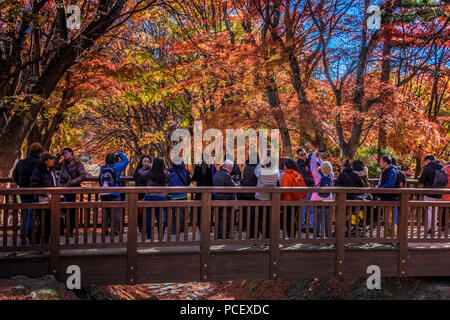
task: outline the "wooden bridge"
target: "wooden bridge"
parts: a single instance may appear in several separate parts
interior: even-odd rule
[[[206,281],[277,279],[297,279],[307,277],[331,277],[348,278],[367,277],[367,266],[379,265],[382,276],[416,277],[421,276],[450,276],[450,202],[438,201],[426,202],[422,200],[423,194],[450,194],[450,189],[435,190],[414,188],[392,189],[321,188],[320,192],[332,192],[335,200],[319,201],[282,201],[282,192],[313,192],[319,188],[199,187],[132,187],[110,188],[87,187],[36,189],[2,188],[0,194],[3,200],[0,206],[0,278],[20,274],[35,276],[53,274],[62,282],[69,276],[66,272],[68,265],[78,265],[81,269],[82,285],[103,284]],[[201,194],[201,200],[138,201],[138,193],[155,192]],[[251,193],[268,192],[271,197],[266,201],[235,200],[231,201],[212,200],[215,192]],[[398,201],[365,201],[347,200],[347,193],[367,193],[375,195],[381,193],[398,194]],[[105,208],[119,209],[118,233],[108,232]],[[19,194],[51,194],[50,202],[34,203],[20,203]],[[312,230],[301,228],[302,207],[312,208]],[[100,201],[100,193],[119,192],[125,195],[125,201]],[[28,209],[32,218],[31,236],[27,244],[26,232],[20,232],[20,224],[26,220]],[[157,222],[157,214],[162,222],[164,207],[167,213],[167,226],[174,226],[174,234]],[[62,194],[76,194],[77,202],[61,202]],[[398,213],[397,231],[387,232],[395,229],[395,219],[386,219],[389,212]],[[429,206],[436,211],[430,227],[427,219]],[[70,236],[70,216],[75,214],[73,236]],[[49,222],[50,234],[49,243],[45,243],[47,222]],[[219,224],[226,211],[230,222],[228,230],[226,220]],[[64,236],[60,226],[60,217],[65,217]],[[143,221],[142,228],[137,227],[140,214]],[[111,231],[117,222],[111,219]],[[311,215],[306,214],[307,226]],[[329,227],[327,233],[320,225]],[[328,210],[329,219],[322,213]],[[36,228],[39,220],[43,228]]]

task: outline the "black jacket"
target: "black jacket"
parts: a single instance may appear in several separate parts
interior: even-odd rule
[[[296,171],[302,175],[303,179],[304,180],[307,187],[315,187],[315,185],[314,180],[312,176],[308,171],[307,166],[308,168],[308,163],[304,161],[301,159],[300,158],[297,162],[295,169],[295,171]]]
[[[52,176],[53,169],[49,170],[42,166],[43,165],[38,165],[33,171],[31,176],[30,183],[30,187],[39,188],[55,187],[56,186]],[[56,175],[55,178],[56,180]]]
[[[30,181],[30,187],[37,188],[57,187],[56,186],[56,177],[54,174],[53,169],[49,170],[43,165],[39,165],[33,170],[32,175]],[[52,175],[53,172],[53,177]]]
[[[196,165],[194,169],[194,172],[191,181],[195,181],[197,182],[197,186],[212,186],[213,184],[213,176],[215,175],[216,171],[213,165],[208,165],[204,174],[203,174],[201,165]]]
[[[418,179],[419,183],[422,183],[424,186],[424,188],[432,188],[432,186],[434,179],[434,174],[435,170],[439,170],[443,168],[443,166],[440,162],[436,161],[432,161],[424,167],[424,168],[421,175]],[[426,195],[429,197],[440,199],[442,198],[442,195],[436,194],[432,195]]]
[[[39,155],[31,153],[24,159],[19,160],[13,172],[13,178],[17,185],[21,188],[25,188],[30,187],[30,181],[33,170],[39,162]],[[26,200],[33,201],[35,196],[31,195],[21,195],[21,200]]]
[[[358,175],[350,168],[345,168],[341,174],[338,177],[334,185],[340,187],[349,187],[362,188],[365,186],[364,185],[359,175]],[[354,200],[354,198],[359,195],[357,194],[349,194],[351,193],[347,194],[347,200]]]
[[[241,182],[241,186],[249,186],[253,187],[257,185],[257,181],[258,179],[254,173],[257,164],[249,164],[247,159],[246,164],[246,165],[243,170],[243,178]],[[243,193],[239,194],[240,199],[245,200],[255,200],[255,193]]]
[[[143,176],[139,174],[139,170],[143,167],[137,167],[134,172],[133,177],[133,181],[135,182],[135,186],[138,187],[143,186],[147,186],[147,179]],[[145,197],[145,194],[143,193],[139,193],[138,195],[138,199],[141,200]]]
[[[216,186],[236,186],[232,180],[232,178],[229,172],[222,168],[220,168],[220,169],[214,176],[213,181],[213,185]],[[215,193],[215,199],[218,200],[235,200],[235,193]]]
[[[135,186],[147,186],[147,179],[143,176],[139,174],[139,170],[143,167],[137,167],[134,172],[133,177],[133,181],[135,182]]]

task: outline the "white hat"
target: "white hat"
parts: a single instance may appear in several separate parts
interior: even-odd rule
[[[226,166],[233,166],[234,164],[234,162],[230,160],[227,159],[227,161],[226,159],[223,165]]]

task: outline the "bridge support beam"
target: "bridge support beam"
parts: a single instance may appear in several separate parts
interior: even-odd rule
[[[137,261],[137,229],[138,197],[138,193],[128,193],[128,228],[127,251],[127,284],[133,284],[137,283],[136,275]]]
[[[408,224],[409,202],[409,194],[400,194],[400,210],[398,220],[399,226],[398,224],[399,250],[399,264],[398,262],[399,270],[399,277],[407,277],[408,248]]]
[[[50,255],[49,274],[53,275],[59,281],[61,280],[60,265],[60,194],[51,194],[51,213],[50,217],[46,217],[46,219],[51,219],[50,224],[51,229],[50,234]]]
[[[269,279],[275,280],[279,278],[278,266],[279,262],[279,255],[280,233],[280,209],[281,193],[276,192],[272,194],[272,208],[270,218],[270,264],[269,271],[270,269]]]
[[[211,192],[202,193],[202,204],[200,222],[200,281],[208,281],[210,277],[210,245],[211,241],[210,237],[211,219]]]
[[[346,215],[346,193],[337,193],[337,202],[335,222],[336,224],[335,234],[336,244],[336,277],[340,279],[344,278],[344,272],[345,240],[345,231],[346,225],[345,227]]]

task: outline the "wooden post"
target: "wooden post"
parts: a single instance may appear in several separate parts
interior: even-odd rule
[[[399,277],[406,277],[407,273],[408,246],[408,224],[409,202],[409,194],[404,193],[400,195],[400,210],[398,220],[399,252]]]
[[[138,207],[137,203],[138,199],[138,193],[129,193],[128,196],[128,226],[127,249],[127,283],[132,284],[136,283],[137,254],[137,215]]]
[[[211,217],[211,192],[203,192],[202,196],[201,219],[200,230],[200,281],[207,281],[210,276],[209,272],[210,260],[210,239]]]
[[[336,247],[336,277],[342,279],[344,275],[344,266],[345,244],[345,231],[346,209],[346,193],[338,193],[337,198],[336,219],[335,223],[336,231],[335,229]]]
[[[8,225],[8,216],[9,210],[5,209],[4,211],[3,209],[3,248],[5,248],[7,247],[8,239],[8,231],[7,233]],[[7,204],[8,204],[9,200],[9,195],[4,195],[4,203]]]
[[[13,217],[13,247],[16,247],[17,245],[17,237],[18,239],[17,232],[17,224],[18,220],[19,210],[15,209],[12,211]],[[18,203],[17,199],[17,195],[12,195],[13,201],[13,203]]]
[[[51,219],[50,224],[50,260],[49,273],[55,277],[59,282],[61,277],[60,270],[60,194],[51,194],[51,217],[46,217]]]
[[[279,274],[278,273],[279,254],[280,232],[280,207],[281,193],[277,192],[272,193],[271,200],[272,198],[272,208],[270,218],[270,263],[269,272],[270,270],[269,279],[273,280],[278,279]]]

